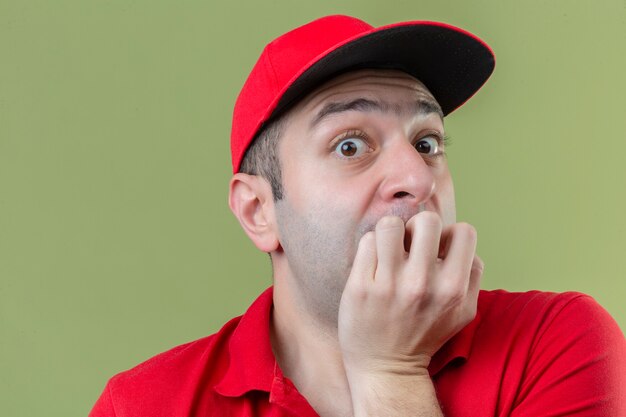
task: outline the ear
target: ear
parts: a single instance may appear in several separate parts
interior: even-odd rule
[[[259,250],[268,253],[275,251],[279,246],[279,242],[275,219],[274,203],[270,184],[262,177],[237,172],[232,178],[229,185],[229,206],[245,232]]]

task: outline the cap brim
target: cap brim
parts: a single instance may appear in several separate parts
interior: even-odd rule
[[[494,54],[486,44],[470,33],[456,27],[436,22],[417,21],[401,23],[378,28],[337,45],[316,58],[298,75],[289,84],[272,112],[272,117],[280,114],[324,82],[342,73],[359,69],[397,69],[412,75],[427,87],[441,106],[445,116],[460,106],[476,93],[489,77],[493,71],[495,64]]]

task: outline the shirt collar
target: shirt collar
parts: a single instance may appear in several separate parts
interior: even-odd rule
[[[463,364],[469,358],[475,332],[480,322],[480,311],[478,311],[474,319],[440,348],[432,358],[428,369],[431,377],[439,373],[449,364],[456,360],[461,360]]]
[[[228,367],[224,375],[215,387],[216,391],[224,396],[237,397],[242,395],[249,391],[256,390],[270,392],[275,376],[282,376],[278,367],[271,347],[270,334],[270,320],[273,303],[273,287],[269,287],[258,297],[241,318],[229,341],[228,349],[230,358]],[[474,320],[453,337],[433,356],[429,369],[430,376],[434,376],[444,369],[448,364],[457,359],[468,360],[474,335],[480,321],[480,311]]]
[[[230,359],[228,367],[220,382],[215,387],[216,391],[222,395],[233,397],[240,396],[251,390],[259,390],[269,392],[273,381],[276,364],[270,341],[270,318],[273,302],[273,287],[270,287],[261,294],[248,309],[239,322],[230,339],[228,348]]]

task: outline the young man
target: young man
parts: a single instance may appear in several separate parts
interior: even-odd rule
[[[245,84],[235,106],[231,143],[234,173],[230,185],[230,208],[253,243],[272,258],[274,286],[261,295],[244,315],[227,323],[217,334],[176,348],[112,378],[92,412],[92,416],[543,416],[555,415],[625,416],[626,341],[615,321],[589,297],[578,293],[478,291],[483,264],[476,254],[476,232],[471,225],[456,222],[454,191],[446,160],[443,117],[468,100],[488,78],[494,67],[493,53],[481,40],[461,29],[433,22],[406,22],[376,29],[352,17],[330,15],[281,36],[267,46]]]

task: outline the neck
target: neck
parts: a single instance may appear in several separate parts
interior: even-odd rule
[[[299,302],[299,294],[292,294],[285,282],[276,280],[274,287],[274,308],[271,321],[271,331],[272,347],[277,361],[284,375],[289,378],[320,416],[351,416],[352,412],[350,393],[337,336],[336,324],[321,323],[314,315],[306,311],[305,303]]]

